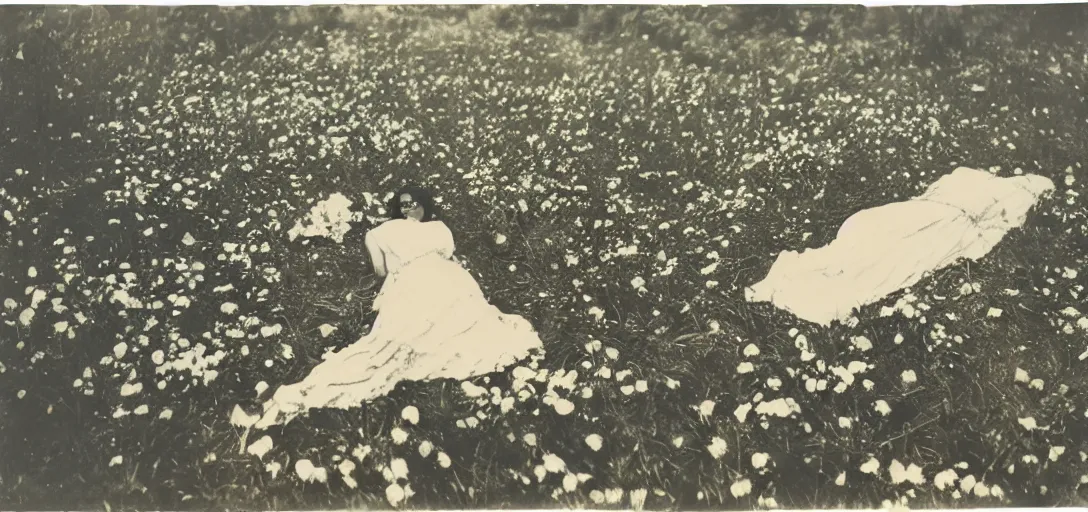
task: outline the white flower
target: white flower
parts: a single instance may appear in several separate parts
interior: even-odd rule
[[[646,284],[645,280],[641,277],[636,276],[636,277],[631,280],[631,283],[632,287],[637,289],[641,288]]]
[[[637,512],[641,511],[643,509],[647,495],[647,489],[636,489],[629,492],[629,497],[632,509]]]
[[[141,392],[143,387],[142,383],[136,382],[138,383],[127,383],[123,384],[120,391],[120,395],[123,397],[131,396],[137,394]]]
[[[443,468],[448,468],[451,466],[452,462],[449,456],[444,452],[438,452],[437,458],[439,465]]]
[[[221,305],[220,309],[222,313],[227,314],[232,314],[238,310],[238,305],[234,303],[230,302],[226,302]]]
[[[755,410],[757,414],[766,415],[772,415],[784,418],[788,417],[792,414],[801,412],[799,405],[791,398],[777,398],[777,399],[760,403],[756,406]]]
[[[306,482],[318,482],[323,483],[327,481],[327,469],[315,467],[308,459],[301,459],[295,462],[295,470],[300,479]]]
[[[553,407],[558,414],[563,416],[568,415],[573,412],[575,407],[573,403],[566,399],[562,398],[556,401]]]
[[[232,412],[230,419],[230,423],[235,426],[243,428],[248,428],[253,426],[260,419],[260,415],[249,415],[238,405],[236,405]]]
[[[711,444],[707,446],[707,449],[713,458],[718,459],[725,455],[727,451],[727,446],[726,441],[716,436],[711,439]]]
[[[333,332],[338,329],[336,327],[326,323],[322,325],[318,328],[322,337],[327,337]]]
[[[874,458],[870,458],[870,460],[860,466],[859,469],[862,473],[871,474],[875,475],[880,468],[880,464],[878,460]]]
[[[981,482],[979,482],[973,487],[972,491],[976,496],[981,497],[985,497],[989,496],[990,492],[990,487],[986,485]]]
[[[357,489],[358,485],[357,481],[349,474],[342,474],[342,478],[344,482],[348,487],[352,489]]]
[[[406,461],[401,458],[395,458],[390,463],[390,470],[396,479],[405,479],[408,477],[409,471]]]
[[[748,495],[752,490],[752,485],[749,479],[744,479],[733,483],[730,487],[730,491],[733,496],[739,498]]]
[[[406,497],[405,490],[399,485],[395,483],[391,483],[385,490],[386,498],[392,507],[397,507]]]
[[[35,310],[31,308],[27,308],[20,314],[19,318],[20,322],[25,326],[29,326],[35,315]]]
[[[920,467],[912,463],[908,467],[904,467],[898,460],[894,458],[888,469],[888,471],[894,484],[900,484],[904,482],[909,482],[918,485],[924,484],[926,480],[922,474]]]
[[[698,407],[699,415],[704,418],[710,417],[713,413],[716,403],[711,400],[704,400]]]
[[[904,370],[901,375],[901,379],[904,384],[911,384],[917,382],[917,378],[916,373],[912,370]]]
[[[267,435],[265,435],[247,448],[247,453],[262,459],[264,455],[273,448],[273,441],[271,437]]]
[[[874,404],[875,410],[884,416],[886,416],[891,413],[891,408],[886,401],[882,400],[877,400]]]
[[[975,486],[977,482],[976,478],[972,475],[968,475],[960,480],[960,489],[965,493],[970,493]]]
[[[563,460],[554,454],[548,453],[543,456],[543,465],[548,472],[555,473],[559,473],[566,470],[566,465]]]
[[[737,407],[734,412],[734,416],[736,417],[739,422],[744,423],[748,414],[752,409],[752,404],[747,402]]]
[[[471,382],[467,381],[463,381],[461,387],[466,396],[473,398],[481,396],[488,392],[486,388],[481,387],[477,386]]]
[[[528,433],[523,436],[523,440],[527,445],[532,446],[536,446],[537,442],[536,434],[532,433]]]
[[[757,469],[762,468],[766,466],[770,459],[769,455],[765,453],[754,453],[751,458],[751,463],[753,467]]]
[[[578,481],[577,477],[573,474],[567,473],[562,481],[563,489],[568,492],[572,492],[577,489]]]
[[[111,467],[122,464],[123,462],[123,456],[121,455],[117,455],[111,459],[109,463],[109,467]]]
[[[760,352],[759,348],[754,344],[749,343],[744,349],[743,353],[746,357],[750,357],[759,356]]]
[[[585,438],[585,442],[594,452],[598,451],[602,448],[603,444],[603,439],[600,435],[596,434],[591,434]]]
[[[1019,418],[1018,422],[1021,426],[1027,430],[1032,430],[1039,429],[1036,420],[1032,417],[1028,417],[1026,418]]]
[[[352,456],[361,463],[362,463],[372,450],[370,446],[359,446],[357,445],[352,452]]]
[[[754,365],[750,362],[745,361],[739,364],[736,371],[740,374],[744,374],[751,373],[754,369]]]
[[[943,490],[953,485],[958,478],[959,478],[955,470],[950,468],[943,471],[934,476],[934,484],[939,490]]]
[[[863,336],[857,336],[851,338],[851,342],[855,348],[863,352],[870,350],[873,346],[872,342],[867,337]]]
[[[127,343],[121,342],[114,346],[113,351],[116,359],[121,359],[127,352],[128,348]]]
[[[260,331],[262,337],[269,337],[273,336],[282,332],[282,327],[279,323],[271,326],[261,326]]]
[[[409,436],[407,432],[398,427],[391,429],[390,434],[394,444],[398,445],[402,444],[407,440]]]
[[[432,443],[425,440],[421,442],[418,450],[421,457],[425,458],[429,456],[432,452],[434,447]]]

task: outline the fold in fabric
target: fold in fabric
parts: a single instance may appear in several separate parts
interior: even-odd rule
[[[462,380],[499,371],[542,350],[542,343],[532,325],[523,317],[504,313],[489,303],[472,275],[452,258],[454,248],[452,236],[444,224],[437,221],[423,223],[401,219],[387,222],[368,234],[368,242],[381,249],[389,272],[374,305],[379,315],[370,333],[330,356],[301,381],[280,387],[265,404],[263,417],[254,426],[259,429],[284,423],[315,408],[351,408],[387,394],[400,382],[445,379]]]
[[[1036,175],[1001,178],[984,171],[961,167],[933,183],[918,197],[857,212],[846,220],[831,243],[823,247],[802,251],[782,251],[764,279],[745,290],[746,301],[768,302],[806,321],[826,326],[835,321],[845,322],[857,308],[876,302],[897,291],[914,285],[929,273],[951,265],[962,259],[978,260],[990,252],[1010,230],[1022,226],[1028,213],[1040,198],[1055,188],[1050,179]]]

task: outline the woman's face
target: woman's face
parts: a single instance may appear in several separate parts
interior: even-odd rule
[[[422,221],[424,214],[424,209],[422,205],[411,196],[411,194],[405,193],[400,196],[399,199],[401,213],[408,219],[413,219],[417,221]]]

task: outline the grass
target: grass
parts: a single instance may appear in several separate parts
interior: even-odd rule
[[[0,145],[0,210],[11,211],[0,282],[3,297],[0,389],[0,502],[12,508],[386,507],[389,484],[412,488],[408,508],[535,506],[629,507],[645,492],[645,508],[744,508],[864,506],[1084,505],[1084,331],[1064,309],[1084,307],[1083,260],[1084,84],[1083,40],[1021,44],[982,39],[947,61],[922,62],[891,30],[849,36],[838,17],[805,38],[759,26],[702,48],[716,65],[702,67],[635,34],[586,43],[561,30],[510,28],[479,35],[480,13],[450,25],[420,13],[355,12],[345,28],[295,14],[296,25],[270,25],[251,11],[144,10],[58,32],[32,25],[2,34],[0,103],[11,116]],[[340,191],[373,216],[383,195],[404,179],[423,181],[439,190],[460,252],[493,302],[534,322],[548,353],[525,368],[474,380],[489,396],[473,397],[457,382],[412,383],[360,409],[319,411],[268,433],[275,445],[261,460],[240,450],[242,431],[228,424],[232,405],[253,398],[259,381],[274,386],[303,377],[325,350],[349,344],[367,331],[373,282],[360,245],[365,221],[339,245],[325,240],[288,241],[285,231],[319,199]],[[769,306],[745,303],[743,287],[760,279],[781,250],[823,245],[854,211],[913,196],[956,165],[1049,176],[1059,189],[982,261],[941,270],[917,286],[859,311],[856,324],[817,328]],[[199,345],[224,354],[210,383],[203,371],[158,373],[154,351],[173,361]],[[293,465],[304,459],[328,470],[327,482],[300,482]],[[920,466],[925,483],[897,483],[888,471],[895,463]],[[949,468],[984,485],[938,489],[933,480]],[[880,313],[900,300],[912,301],[925,319]],[[843,393],[833,367],[866,366]],[[125,308],[110,299],[122,289],[151,307]],[[37,291],[45,292],[28,326],[19,320]],[[400,459],[408,465],[408,479],[388,478]],[[351,457],[354,489],[337,468]],[[401,418],[408,405],[421,413],[418,425]],[[575,405],[570,415],[556,412],[560,398]],[[137,383],[142,392],[121,397],[122,385]],[[707,448],[722,442],[728,449],[718,459]],[[697,412],[706,400],[716,404],[708,417]],[[171,31],[155,39],[155,22]],[[573,386],[558,381],[577,370]],[[1026,430],[1027,417],[1046,429]]]

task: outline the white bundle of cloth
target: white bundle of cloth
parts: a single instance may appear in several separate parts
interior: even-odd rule
[[[831,243],[823,247],[802,251],[782,251],[764,279],[745,290],[746,301],[768,302],[806,321],[826,326],[836,321],[843,322],[850,318],[855,309],[878,301],[895,292],[914,285],[929,273],[946,267],[963,259],[978,260],[988,254],[1010,230],[1022,226],[1029,212],[1043,196],[1053,191],[1054,185],[1048,178],[1036,175],[1002,178],[981,170],[960,167],[930,185],[923,194],[914,198],[857,212],[846,220]]]

